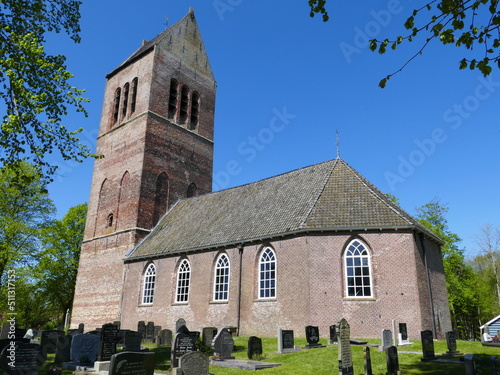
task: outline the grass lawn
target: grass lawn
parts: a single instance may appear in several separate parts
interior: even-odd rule
[[[258,370],[259,375],[285,374],[300,375],[312,374],[317,375],[325,375],[338,374],[337,345],[328,345],[324,348],[312,349],[307,350],[303,349],[299,352],[286,354],[277,354],[277,338],[262,338],[264,357],[263,361],[283,364],[278,367],[268,369]],[[419,340],[411,345],[398,347],[400,369],[403,375],[410,374],[455,375],[465,374],[464,364],[429,362],[421,362],[422,354],[422,348]],[[457,341],[457,350],[464,354],[474,354],[477,359],[477,364],[481,375],[494,375],[491,370],[491,356],[498,355],[497,366],[500,370],[500,347],[483,347],[479,342]],[[170,368],[170,347],[155,348],[152,344],[150,349],[156,353],[156,369],[168,375]],[[370,350],[371,355],[373,374],[387,374],[385,354],[373,346]],[[354,369],[356,375],[364,373],[363,346],[352,346]],[[236,351],[232,354],[238,359],[247,359],[247,337],[234,337]],[[210,372],[216,375],[248,374],[252,372],[244,370],[210,366]],[[435,353],[439,357],[448,350],[445,341],[435,341]],[[53,354],[41,370],[39,375],[46,375],[47,368],[53,365]],[[306,343],[305,339],[295,338],[295,344],[303,347]],[[366,340],[374,344],[379,344],[381,340]],[[70,371],[65,370],[62,375],[71,375]],[[327,340],[323,339],[319,341],[325,344]],[[416,354],[406,353],[402,352],[415,352]],[[453,359],[459,359],[459,355]]]

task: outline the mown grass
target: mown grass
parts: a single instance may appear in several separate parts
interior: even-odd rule
[[[280,354],[276,353],[277,347],[277,338],[262,338],[264,362],[280,363],[281,366],[257,371],[259,375],[289,374],[296,375],[325,375],[338,374],[338,347],[334,345],[328,345],[324,348],[302,350],[296,353]],[[420,341],[411,345],[398,347],[400,369],[403,375],[418,374],[441,375],[458,375],[465,374],[465,369],[463,363],[422,362],[422,349]],[[491,368],[491,356],[498,355],[497,367],[500,368],[500,347],[483,347],[479,342],[457,341],[457,349],[464,354],[474,354],[477,361],[478,374],[485,375],[493,375]],[[156,369],[160,372],[170,373],[170,347],[155,348],[153,344],[150,349],[156,353]],[[373,375],[385,375],[387,370],[386,365],[385,353],[379,351],[374,347],[370,347]],[[363,346],[352,346],[352,352],[355,375],[364,374],[364,361]],[[247,359],[247,343],[248,337],[234,337],[236,351],[232,354],[238,359]],[[249,372],[245,370],[210,366],[210,372],[216,375],[244,374]],[[444,359],[441,355],[447,351],[446,341],[435,341],[435,355]],[[48,360],[41,370],[39,375],[46,375],[46,371],[53,363],[53,356],[49,356]],[[306,346],[305,338],[295,338],[295,345]],[[381,340],[369,339],[368,342],[372,344],[379,344]],[[463,355],[450,358],[459,361]],[[62,375],[71,375],[70,371],[65,370]],[[327,340],[323,338],[322,343],[326,344]]]

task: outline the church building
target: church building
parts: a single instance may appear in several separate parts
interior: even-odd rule
[[[105,156],[95,162],[84,241],[82,247],[72,317],[72,326],[84,323],[89,330],[109,322],[120,321],[123,328],[136,330],[139,321],[152,321],[157,325],[172,329],[179,318],[184,318],[190,330],[200,330],[204,327],[234,327],[240,335],[275,336],[278,328],[295,330],[295,336],[304,336],[304,326],[315,324],[326,337],[329,327],[344,317],[350,323],[352,337],[379,338],[382,330],[391,327],[392,320],[407,324],[410,339],[417,339],[421,330],[430,329],[440,339],[451,327],[441,249],[442,241],[388,198],[343,160],[339,158],[238,187],[212,192],[213,139],[216,84],[192,9],[191,9],[184,18],[150,41],[146,42],[124,62],[108,75],[96,153]]]

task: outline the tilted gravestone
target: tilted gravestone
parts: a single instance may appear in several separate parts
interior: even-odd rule
[[[354,375],[351,347],[350,344],[350,326],[344,318],[339,321],[337,326],[339,342],[338,353],[339,372],[343,375]]]
[[[124,351],[130,351],[137,352],[141,351],[142,335],[140,332],[132,331],[128,331],[125,333],[124,342]]]
[[[174,340],[171,351],[171,364],[172,368],[179,367],[179,358],[185,354],[196,350],[196,340],[192,335],[180,332],[175,335]]]
[[[156,337],[156,343],[157,347],[167,346],[171,346],[172,344],[172,331],[168,329],[163,329],[158,332],[158,333]]]
[[[262,346],[262,339],[255,336],[251,336],[248,340],[247,351],[247,355],[249,360],[255,359],[259,359],[262,355],[263,351]]]
[[[422,349],[423,353],[423,357],[422,359],[423,361],[436,359],[435,358],[434,343],[433,339],[433,335],[432,331],[428,330],[426,330],[421,332]]]
[[[13,342],[13,345],[10,345],[4,348],[0,354],[0,365],[6,374],[11,375],[38,375],[38,369],[46,362],[46,356],[41,345],[26,343],[17,343]]]
[[[154,352],[137,353],[131,352],[123,352],[112,355],[109,370],[109,375],[154,375],[154,370],[155,362],[154,358],[155,354]]]
[[[45,353],[50,354],[54,354],[56,351],[57,344],[58,338],[59,336],[63,336],[65,335],[64,331],[54,330],[44,330],[46,331],[42,331],[40,344]]]
[[[365,346],[363,351],[364,353],[364,375],[373,375],[372,368],[371,359],[370,348]]]
[[[113,324],[106,324],[101,327],[101,338],[98,355],[98,361],[109,361],[112,355],[116,354],[117,350],[118,335],[119,329],[117,325]]]
[[[179,365],[182,375],[208,375],[209,367],[209,357],[204,353],[196,351],[188,353],[181,356],[179,360]]]
[[[387,375],[398,375],[399,371],[399,363],[397,350],[396,346],[391,346],[387,348],[386,349],[386,357],[387,371]]]
[[[94,334],[79,334],[74,336],[73,335],[71,346],[71,360],[72,362],[85,364],[90,363],[94,363],[97,359],[99,349],[100,341],[100,335]]]
[[[207,346],[211,346],[213,339],[217,333],[218,331],[216,327],[206,327],[202,329],[202,339],[203,345]]]
[[[230,355],[234,348],[234,342],[233,338],[231,334],[227,328],[222,328],[217,334],[214,338],[212,345],[214,353],[218,355],[223,358],[235,358]]]

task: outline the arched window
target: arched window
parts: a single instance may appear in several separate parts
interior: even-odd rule
[[[156,270],[155,265],[151,263],[147,268],[144,277],[143,289],[142,304],[152,304],[153,302],[155,284],[156,274]]]
[[[274,251],[269,247],[265,248],[260,257],[259,264],[259,298],[263,299],[276,297],[276,257]]]
[[[174,79],[172,79],[170,85],[170,90],[168,108],[168,118],[170,119],[174,119],[176,114],[177,108],[178,102],[177,104],[178,98],[178,82]]]
[[[184,124],[186,123],[188,118],[189,94],[189,88],[186,86],[182,86],[181,92],[181,96],[180,111],[179,120],[180,124]]]
[[[228,301],[229,282],[229,278],[230,266],[229,259],[226,254],[221,254],[218,258],[215,266],[214,289],[214,301]]]
[[[124,85],[123,91],[123,95],[122,112],[122,119],[125,119],[127,114],[128,104],[129,88],[130,86],[128,82]]]
[[[191,105],[191,115],[189,129],[191,130],[195,130],[198,124],[199,118],[198,119],[199,113],[199,105],[200,97],[198,93],[197,92],[193,92],[192,96]]]
[[[190,271],[191,273],[190,266],[188,260],[184,259],[181,263],[178,269],[177,276],[177,280],[176,297],[175,302],[177,303],[188,302],[189,297],[190,277]]]
[[[192,183],[190,183],[187,189],[187,198],[189,198],[197,195],[197,188],[196,184]]]
[[[121,93],[121,89],[119,88],[117,88],[115,92],[114,98],[113,119],[113,124],[117,122],[119,118],[119,112]]]
[[[365,245],[357,240],[353,240],[347,247],[344,257],[345,261],[346,285],[346,293],[347,297],[372,297],[370,262],[370,255]]]
[[[136,108],[137,93],[138,87],[138,79],[139,78],[135,77],[132,82],[131,97],[130,110],[130,114],[134,113]]]

